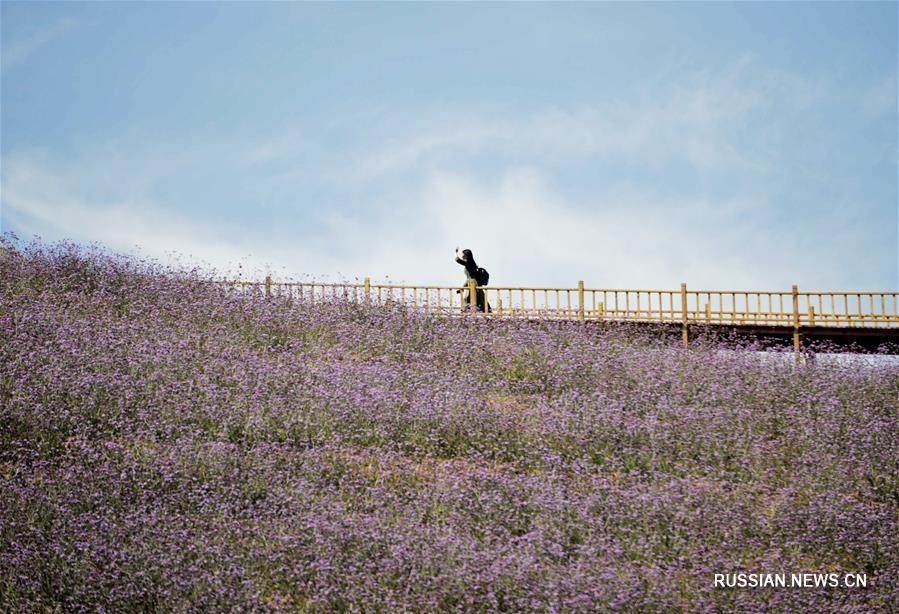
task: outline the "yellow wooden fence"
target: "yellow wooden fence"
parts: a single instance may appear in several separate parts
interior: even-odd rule
[[[899,292],[825,291],[800,292],[795,284],[789,291],[727,290],[690,290],[685,283],[673,290],[588,288],[581,280],[576,287],[510,287],[496,286],[476,287],[471,279],[470,287],[373,283],[367,278],[360,283],[278,282],[268,277],[263,281],[226,281],[221,283],[242,292],[262,296],[284,296],[299,301],[320,302],[336,299],[378,304],[401,304],[435,314],[462,314],[464,295],[468,295],[471,304],[467,310],[474,309],[475,290],[483,290],[491,309],[489,317],[555,318],[693,324],[747,325],[789,327],[859,327],[890,328],[899,327]]]
[[[725,290],[689,290],[685,282],[676,290],[587,288],[581,280],[576,287],[476,287],[473,279],[467,287],[426,285],[377,284],[367,278],[361,283],[279,282],[266,276],[264,281],[223,281],[224,285],[240,292],[259,297],[279,296],[310,303],[344,300],[374,304],[399,304],[436,315],[459,315],[475,313],[476,290],[484,292],[491,310],[485,317],[565,319],[680,324],[684,346],[688,344],[690,327],[699,324],[769,329],[791,330],[796,362],[800,361],[800,333],[810,328],[865,329],[899,329],[899,292],[825,291],[800,292],[795,284],[790,291]],[[467,295],[469,304],[463,304]]]

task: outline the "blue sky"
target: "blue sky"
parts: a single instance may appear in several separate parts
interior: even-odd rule
[[[495,285],[574,285],[582,278],[589,287],[704,288],[899,289],[897,231],[897,3],[593,3],[589,4],[37,3],[2,2],[1,227],[20,236],[93,242],[159,259],[201,263],[228,274],[240,263],[245,274],[340,279],[366,276],[412,283],[458,284],[464,275],[451,258],[454,246],[471,248]]]

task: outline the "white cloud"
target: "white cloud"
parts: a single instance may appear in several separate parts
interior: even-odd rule
[[[78,25],[77,21],[71,18],[66,18],[52,25],[34,32],[26,37],[3,46],[0,61],[0,65],[4,70],[24,62],[35,52]]]
[[[837,236],[841,250],[865,249],[865,236],[821,215],[799,229],[770,225],[772,204],[755,194],[718,201],[641,188],[591,186],[590,196],[578,196],[555,182],[556,172],[575,164],[626,161],[639,168],[675,161],[690,164],[704,177],[763,170],[769,159],[755,160],[733,140],[732,126],[747,123],[747,117],[774,104],[792,104],[798,112],[822,94],[813,80],[774,74],[755,80],[746,75],[752,64],[747,59],[723,76],[703,76],[645,96],[634,104],[609,103],[545,109],[526,114],[488,107],[378,116],[378,129],[399,126],[391,137],[370,145],[371,131],[364,131],[343,150],[315,143],[316,132],[295,125],[274,137],[253,142],[203,143],[180,147],[155,142],[145,160],[133,144],[111,170],[108,158],[87,157],[56,168],[19,157],[4,156],[2,199],[5,217],[48,238],[95,240],[124,251],[140,244],[143,253],[166,260],[175,252],[200,259],[227,273],[241,260],[254,272],[336,279],[369,276],[413,283],[459,284],[463,274],[450,255],[453,246],[470,247],[491,274],[491,285],[574,285],[581,278],[590,286],[674,289],[684,280],[693,288],[785,289],[793,283],[827,289],[856,285],[836,255],[836,241],[801,242],[803,237]],[[151,193],[154,185],[211,166],[226,180],[250,184],[258,194],[288,194],[304,213],[318,202],[307,184],[327,184],[332,203],[350,194],[356,203],[304,216],[304,226],[277,227],[260,212],[258,225],[240,228],[222,219],[202,219],[126,191],[132,185]],[[236,167],[222,163],[233,150],[239,152]],[[477,170],[481,158],[491,161],[490,173]],[[253,167],[279,162],[268,175]]]
[[[763,97],[753,92],[730,90],[709,84],[694,87],[683,87],[664,94],[659,99],[647,98],[636,104],[614,103],[576,106],[572,108],[550,108],[527,115],[509,113],[502,110],[463,110],[409,122],[415,128],[401,129],[390,139],[356,155],[335,180],[361,182],[377,181],[389,176],[479,154],[525,157],[556,163],[593,158],[653,164],[673,160],[682,160],[702,171],[757,166],[759,162],[747,159],[730,141],[733,124],[740,122],[745,114],[764,105]]]
[[[314,145],[305,138],[302,130],[294,126],[290,126],[280,131],[277,135],[258,139],[248,143],[235,138],[234,142],[225,143],[227,150],[238,152],[239,158],[242,163],[249,165],[258,165],[285,160],[296,156],[300,153],[310,150]]]
[[[443,268],[441,263],[451,258],[447,246],[469,247],[491,273],[493,285],[552,285],[575,286],[580,278],[590,286],[671,288],[686,280],[693,286],[731,284],[765,285],[771,281],[770,271],[753,267],[743,250],[733,248],[736,237],[753,236],[752,223],[747,221],[747,203],[714,204],[700,201],[658,200],[643,194],[607,194],[601,201],[588,207],[568,200],[555,189],[538,170],[529,169],[510,170],[493,183],[461,174],[438,173],[432,176],[414,196],[414,201],[397,208],[397,217],[415,215],[427,220],[430,230],[418,235],[416,275],[428,280],[428,269]],[[398,245],[403,238],[394,232],[382,245]],[[389,255],[375,252],[375,259],[388,259]],[[743,240],[747,248],[757,247],[750,241]]]
[[[897,84],[897,70],[892,70],[882,76],[877,82],[873,84],[865,94],[862,100],[862,108],[869,113],[876,116],[883,115],[889,116],[895,118],[897,114],[897,88],[899,88],[899,84]]]
[[[13,159],[4,161],[2,202],[4,217],[16,220],[18,226],[28,232],[51,240],[63,238],[87,242],[98,242],[118,251],[136,252],[166,262],[201,263],[234,272],[240,262],[257,273],[265,268],[267,254],[238,243],[225,241],[220,238],[223,230],[210,220],[196,220],[148,201],[128,198],[97,202],[84,197],[85,186],[78,185],[71,175],[55,174],[31,162]]]
[[[673,83],[646,82],[642,94],[633,99],[545,108],[529,113],[487,105],[433,111],[401,113],[389,138],[382,139],[351,154],[329,178],[336,183],[374,183],[404,173],[431,170],[480,155],[522,158],[541,164],[564,164],[580,160],[612,161],[644,166],[672,162],[685,163],[705,174],[729,170],[767,171],[771,161],[747,147],[746,138],[772,128],[760,120],[772,114],[801,114],[823,101],[832,85],[816,78],[760,66],[748,55],[717,74],[693,73]],[[881,107],[895,88],[895,80],[880,85],[874,98]]]
[[[522,167],[510,168],[489,180],[463,172],[429,171],[411,188],[386,196],[374,205],[378,211],[366,218],[336,211],[322,212],[316,225],[302,229],[240,228],[212,219],[199,219],[141,198],[127,197],[98,201],[87,196],[90,186],[79,183],[79,173],[55,173],[28,160],[4,160],[2,201],[6,218],[49,239],[63,238],[100,242],[116,250],[131,251],[138,245],[140,253],[166,261],[202,262],[232,276],[240,263],[251,276],[300,277],[307,273],[317,279],[386,278],[409,283],[457,285],[464,279],[460,267],[453,262],[451,252],[455,246],[472,248],[481,265],[491,272],[491,286],[575,286],[580,278],[589,286],[674,289],[684,280],[692,288],[783,289],[798,281],[806,288],[848,285],[833,270],[820,266],[831,258],[824,246],[810,250],[793,242],[788,228],[780,232],[762,227],[753,214],[759,203],[744,201],[717,202],[669,197],[634,190],[596,194],[590,203],[575,201],[563,194],[540,169]]]
[[[763,229],[753,210],[760,204],[747,201],[718,202],[662,197],[646,192],[606,192],[590,203],[576,202],[565,196],[542,172],[533,168],[512,168],[489,180],[469,173],[438,171],[428,173],[412,188],[388,195],[375,205],[377,211],[365,218],[332,211],[321,215],[322,225],[311,232],[329,237],[330,249],[344,253],[338,269],[351,276],[389,277],[412,283],[459,284],[463,274],[452,261],[451,250],[456,246],[471,248],[479,262],[491,272],[492,286],[519,285],[575,286],[580,278],[593,287],[675,288],[684,280],[693,288],[788,288],[803,268],[805,257],[790,240],[790,228],[781,233]]]
[[[747,163],[728,141],[723,126],[728,112],[714,107],[727,105],[725,100],[709,100],[706,92],[684,93],[662,105],[650,104],[634,107],[618,105],[587,106],[571,109],[553,109],[521,117],[498,114],[494,117],[472,118],[463,113],[450,117],[438,117],[432,124],[411,134],[401,135],[358,156],[340,176],[341,181],[368,182],[456,159],[485,153],[521,157],[557,163],[575,159],[596,158],[655,163],[672,159],[684,159],[697,168],[710,169]]]

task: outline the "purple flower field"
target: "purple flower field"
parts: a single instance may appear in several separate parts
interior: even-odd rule
[[[436,319],[402,309],[337,302],[313,305],[238,296],[208,282],[210,274],[169,272],[161,266],[66,244],[19,244],[7,239],[0,270],[0,611],[248,610],[424,612],[463,611],[896,611],[899,598],[899,367],[892,363],[768,361],[760,352],[724,352],[710,339],[684,350],[678,342],[626,327],[470,318]],[[715,573],[866,573],[868,587],[724,588],[713,586]]]

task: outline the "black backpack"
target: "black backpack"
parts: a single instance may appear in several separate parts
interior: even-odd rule
[[[489,279],[489,274],[483,267],[477,267],[475,279],[478,286],[484,286],[488,285]]]

